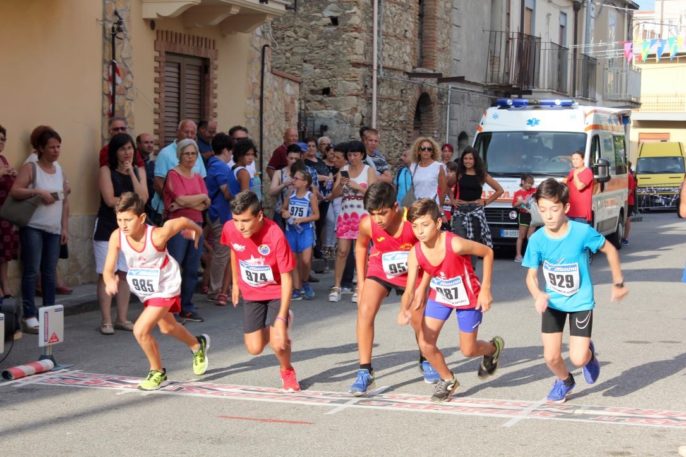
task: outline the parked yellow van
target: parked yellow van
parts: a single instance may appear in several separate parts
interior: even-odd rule
[[[639,209],[675,209],[680,187],[686,172],[683,145],[679,142],[647,142],[639,144],[639,154],[636,166],[637,186],[637,202]]]

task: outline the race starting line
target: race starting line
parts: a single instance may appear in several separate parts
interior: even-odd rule
[[[11,384],[19,388],[25,385],[36,385],[114,390],[120,393],[139,393],[143,395],[172,395],[218,399],[296,404],[332,408],[325,414],[333,414],[351,408],[470,416],[491,417],[503,419],[503,426],[510,427],[524,420],[546,420],[678,429],[686,429],[686,412],[655,409],[641,409],[621,407],[599,407],[571,403],[555,404],[539,401],[500,400],[456,397],[451,402],[435,404],[429,401],[427,395],[383,393],[389,387],[382,387],[375,390],[372,395],[365,397],[353,397],[349,393],[307,390],[296,393],[288,393],[275,388],[223,384],[195,381],[170,382],[158,391],[142,392],[136,388],[141,379],[124,376],[89,373],[71,370],[60,370],[28,378],[20,379],[0,386]]]

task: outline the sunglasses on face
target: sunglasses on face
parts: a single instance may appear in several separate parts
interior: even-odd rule
[[[433,151],[433,147],[429,147],[423,146],[418,149],[421,151]]]
[[[112,131],[117,132],[125,132],[127,131],[127,127],[118,127],[116,128],[112,128]]]

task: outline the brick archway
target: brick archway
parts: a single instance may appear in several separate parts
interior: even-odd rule
[[[418,90],[416,96],[408,106],[409,107],[408,120],[412,120],[408,124],[408,144],[410,144],[419,136],[429,136],[434,137],[437,130],[437,113],[436,104],[431,94],[427,91]]]

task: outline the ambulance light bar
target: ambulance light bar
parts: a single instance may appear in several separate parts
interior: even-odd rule
[[[530,106],[555,107],[571,107],[577,104],[575,101],[570,99],[543,99],[539,100],[515,98],[516,99],[504,98],[496,99],[496,106],[500,108],[520,108]]]

